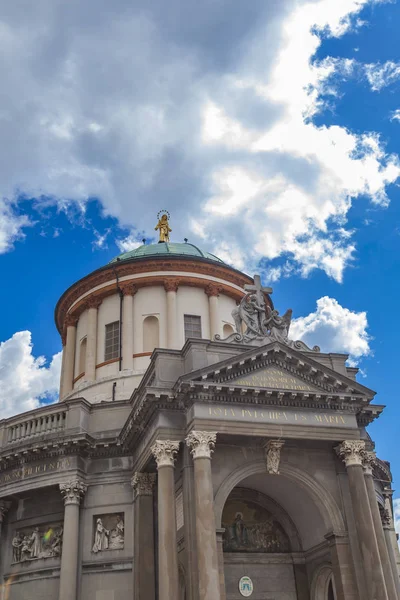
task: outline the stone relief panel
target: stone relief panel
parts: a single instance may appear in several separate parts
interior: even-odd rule
[[[266,509],[251,501],[243,499],[228,499],[224,508],[222,518],[222,526],[225,530],[223,544],[223,548],[224,552],[248,552],[281,553],[290,552],[290,547],[289,540],[282,527]]]
[[[62,552],[63,532],[63,527],[62,523],[55,523],[31,527],[15,531],[12,540],[12,563],[17,563],[52,557],[60,557]]]
[[[114,514],[96,515],[93,518],[93,539],[92,552],[96,553],[104,551],[122,549],[124,548],[124,513],[112,513]]]

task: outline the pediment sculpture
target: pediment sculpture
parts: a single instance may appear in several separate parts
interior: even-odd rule
[[[269,294],[272,293],[272,288],[262,287],[260,278],[257,274],[254,278],[254,285],[245,285],[246,293],[239,305],[232,312],[232,316],[235,323],[236,332],[224,339],[218,335],[214,336],[216,340],[232,343],[242,343],[256,346],[260,346],[277,341],[297,350],[319,352],[320,348],[317,346],[310,348],[303,342],[299,340],[291,340],[289,337],[289,332],[292,316],[292,309],[288,309],[281,317],[278,310],[272,308],[272,304],[269,300]]]

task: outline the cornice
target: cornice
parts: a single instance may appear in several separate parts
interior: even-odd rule
[[[182,273],[182,284],[187,285],[191,277],[186,277],[184,273],[197,273],[226,281],[225,294],[228,290],[233,298],[240,300],[243,294],[228,285],[232,284],[242,288],[248,283],[252,283],[252,278],[224,264],[214,263],[207,259],[196,257],[185,259],[179,257],[135,259],[131,261],[124,261],[120,264],[116,263],[104,267],[86,276],[67,289],[58,301],[55,311],[56,326],[61,334],[65,317],[72,304],[83,295],[99,285],[109,282],[114,293],[116,288],[116,277],[121,278],[125,276],[134,275],[163,271],[177,271]],[[147,278],[138,278],[131,282],[140,287],[146,285]],[[203,281],[204,288],[210,281]],[[73,313],[77,312],[74,307]]]

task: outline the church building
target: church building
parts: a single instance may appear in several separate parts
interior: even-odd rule
[[[290,337],[291,309],[274,306],[272,290],[257,276],[252,278],[192,244],[170,242],[169,214],[162,210],[156,229],[161,241],[126,252],[67,288],[56,305],[55,320],[63,345],[59,402],[0,421],[0,600],[239,600],[245,596],[257,600],[400,600],[399,554],[393,520],[390,464],[376,456],[367,425],[380,416],[385,406],[374,403],[375,392],[356,381],[357,369],[346,365],[347,355],[322,352]]]

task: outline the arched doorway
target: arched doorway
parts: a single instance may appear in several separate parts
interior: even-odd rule
[[[336,600],[336,596],[331,565],[327,564],[323,564],[317,569],[315,573],[312,581],[311,592],[311,600]]]
[[[237,597],[239,583],[242,577],[250,577],[257,597],[268,597],[297,599],[296,577],[292,552],[300,553],[301,549],[300,539],[294,524],[284,510],[274,501],[258,491],[242,487],[236,487],[231,492],[225,504],[222,514],[224,571],[227,595],[228,599]]]

